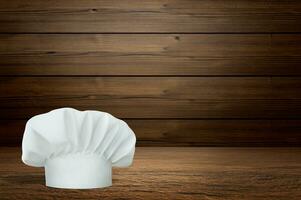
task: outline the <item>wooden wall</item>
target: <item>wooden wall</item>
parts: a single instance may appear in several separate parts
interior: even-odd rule
[[[137,134],[138,145],[143,146],[300,146],[301,139],[301,1],[295,0],[282,1],[244,0],[108,0],[26,0],[0,0],[0,145],[20,145],[25,122],[33,115],[60,107],[73,107],[81,110],[90,109],[106,111],[127,121]]]

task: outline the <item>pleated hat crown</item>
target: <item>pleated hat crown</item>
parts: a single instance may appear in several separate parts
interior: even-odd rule
[[[77,188],[81,189],[106,187],[112,185],[112,167],[126,167],[132,164],[135,148],[136,138],[134,133],[125,122],[107,113],[98,111],[80,111],[70,108],[62,108],[32,117],[26,124],[22,145],[22,161],[29,166],[40,167],[44,167],[45,171],[46,185],[51,187],[64,188]]]

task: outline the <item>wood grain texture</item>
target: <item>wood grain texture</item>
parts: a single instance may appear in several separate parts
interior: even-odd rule
[[[127,121],[137,134],[139,146],[297,146],[301,144],[300,130],[301,98],[301,2],[296,0],[283,1],[245,0],[144,0],[66,0],[62,1],[52,0],[0,0],[0,145],[19,145],[22,137],[23,127],[26,120],[35,115],[61,107],[73,107],[80,110],[99,110],[108,112]]]
[[[130,168],[113,170],[113,186],[105,189],[81,190],[69,190],[49,188],[45,187],[44,182],[44,173],[42,168],[36,168],[25,166],[21,161],[21,148],[2,148],[0,150],[0,193],[1,199],[78,199],[180,199],[187,199],[196,200],[203,199],[218,200],[271,199],[284,200],[289,199],[296,200],[301,198],[301,180],[300,176],[301,170],[301,152],[300,148],[198,148],[138,147],[136,153],[133,164]]]
[[[20,0],[1,0],[0,13],[1,22],[0,25],[0,32],[53,32],[57,33],[72,32],[163,32],[183,32],[187,33],[194,32],[259,32],[301,32],[301,6],[300,1],[294,0],[289,1],[237,0],[226,1],[222,0],[214,1],[206,0],[202,1],[194,0],[150,0],[142,1],[136,0],[116,1],[104,0],[98,1],[94,0],[82,1],[78,0],[74,1],[69,0],[61,1],[57,1],[53,0],[49,1],[37,0],[24,1]]]
[[[192,100],[179,100],[175,101],[171,100],[151,100],[147,99],[117,100],[97,100],[85,101],[84,99],[78,98],[71,100],[65,100],[65,98],[57,100],[53,99],[37,98],[32,98],[30,99],[8,99],[4,100],[7,106],[1,108],[2,117],[0,119],[23,119],[61,107],[65,107],[68,105],[80,110],[102,110],[120,118],[153,118],[164,119],[168,118],[177,119],[189,119],[193,118],[200,119],[269,119],[300,119],[301,108],[301,104],[300,100]]]
[[[301,142],[301,120],[199,120],[195,119],[191,120],[164,120],[126,119],[126,121],[136,134],[138,146],[298,146]],[[0,120],[0,146],[21,146],[22,138],[26,121],[27,120]]]
[[[298,118],[301,112],[300,95],[301,79],[292,77],[288,78],[276,77],[270,78],[262,77],[242,78],[220,77],[110,77],[28,77],[8,78],[2,77],[0,80],[0,104],[1,114],[0,119],[20,119],[28,118],[34,115],[48,111],[55,108],[68,106],[83,110],[89,109],[106,111],[120,118],[241,118]]]
[[[177,76],[194,75],[217,75],[221,76],[242,75],[276,75],[280,76],[291,75],[301,75],[301,36],[297,34],[254,34],[248,35],[232,34],[116,34],[0,34],[0,75],[18,76],[27,75],[97,75],[128,75],[132,76],[147,75],[170,75]]]

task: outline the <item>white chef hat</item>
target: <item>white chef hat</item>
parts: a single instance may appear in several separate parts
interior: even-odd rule
[[[111,175],[112,167],[128,167],[132,162],[135,149],[136,138],[134,133],[124,121],[120,120],[105,112],[93,111],[80,111],[70,108],[62,108],[32,117],[26,124],[22,145],[22,160],[26,165],[37,167],[44,167],[45,171],[46,185],[51,187],[64,188],[78,188],[78,189],[107,187],[112,185],[112,179]]]

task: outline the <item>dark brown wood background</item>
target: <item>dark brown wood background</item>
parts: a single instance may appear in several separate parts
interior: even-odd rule
[[[301,139],[301,1],[225,0],[98,0],[64,0],[60,1],[48,0],[0,0],[0,145],[8,146],[20,145],[25,123],[31,116],[60,107],[72,107],[82,110],[89,109],[106,111],[127,121],[136,133],[139,146],[300,146]]]

